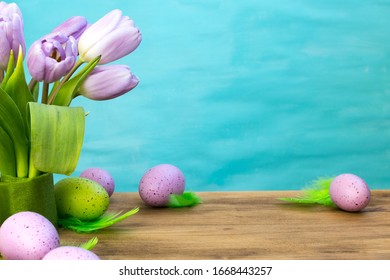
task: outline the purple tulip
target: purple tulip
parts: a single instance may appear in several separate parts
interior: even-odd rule
[[[86,29],[88,25],[87,21],[84,17],[80,16],[75,16],[70,18],[64,22],[54,29],[53,29],[51,33],[61,33],[66,36],[69,37],[71,36],[78,40],[82,34]]]
[[[127,16],[123,16],[121,10],[113,10],[88,28],[86,30],[81,36],[79,40],[79,47],[80,58],[84,61],[88,62],[100,55],[102,56],[99,64],[105,64],[121,58],[135,50],[141,42],[142,38],[140,30],[134,26],[134,22]]]
[[[19,54],[19,46],[22,46],[23,58],[26,50],[24,35],[24,28],[22,16],[21,12],[18,6],[14,3],[8,4],[4,2],[0,2],[0,70],[5,70],[7,67],[11,50],[13,50],[14,56],[16,59]]]
[[[27,65],[32,78],[38,81],[44,81],[47,83],[51,83],[57,81],[71,70],[75,63],[78,54],[76,41],[72,36],[68,37],[60,33],[55,34],[50,34],[35,42],[34,42],[29,51],[27,58]]]
[[[80,94],[90,99],[95,100],[106,100],[115,98],[128,92],[137,86],[139,82],[137,76],[133,75],[129,67],[125,65],[110,65],[108,66],[98,66],[93,69],[80,88],[79,93]]]

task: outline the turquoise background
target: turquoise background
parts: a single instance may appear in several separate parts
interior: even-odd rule
[[[312,180],[324,176],[332,176],[347,172],[359,175],[374,189],[390,188],[390,1],[331,1],[245,0],[241,1],[191,0],[74,1],[56,2],[46,0],[15,1],[20,7],[24,17],[27,46],[73,15],[83,15],[92,23],[113,9],[118,8],[133,19],[144,35],[139,49],[117,63],[128,64],[141,81],[138,87],[128,94],[111,101],[95,102],[80,98],[72,105],[83,106],[89,112],[84,147],[75,176],[88,167],[97,166],[108,170],[115,178],[117,191],[136,191],[141,177],[148,168],[161,163],[171,163],[180,168],[186,177],[187,189],[197,191],[299,189]]]

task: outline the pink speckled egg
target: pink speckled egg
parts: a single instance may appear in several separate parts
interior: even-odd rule
[[[24,211],[15,214],[6,219],[1,226],[0,231],[0,250],[1,254],[5,259],[12,260],[40,260],[50,251],[58,247],[60,243],[58,232],[51,222],[43,216],[37,213],[28,211]]]
[[[351,212],[356,212],[361,210],[365,208],[369,203],[371,196],[370,190],[365,182],[359,177],[353,174],[342,174],[334,178],[331,183],[329,191],[332,200],[340,209]]]
[[[172,194],[181,194],[184,192],[185,184],[185,179],[183,174],[176,166],[169,164],[160,164],[149,169],[143,176],[140,181],[139,186],[139,194],[142,200],[147,204],[151,206],[157,207],[161,207],[166,206],[169,201],[169,196]]]
[[[55,249],[54,249],[47,253],[42,259],[43,260],[100,260],[100,257],[99,257],[94,253],[86,249],[80,247],[72,246],[62,246]]]
[[[103,169],[95,167],[91,168],[89,168],[83,171],[80,175],[80,177],[89,179],[94,181],[100,184],[107,192],[110,197],[113,193],[115,188],[115,183],[112,175],[107,171]]]

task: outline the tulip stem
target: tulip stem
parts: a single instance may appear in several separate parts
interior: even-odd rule
[[[4,77],[4,71],[2,70],[0,70],[0,83],[3,81]]]
[[[30,91],[31,92],[32,92],[37,82],[35,79],[31,79],[28,85],[28,87]]]
[[[36,87],[38,83],[35,79],[31,79],[28,85],[28,87],[33,96],[34,100],[37,101],[38,99],[39,92],[39,88],[36,88]]]
[[[85,62],[80,59],[79,60],[78,59],[73,67],[68,74],[64,76],[64,77],[59,83],[53,90],[52,93],[51,93],[47,104],[53,104],[54,101],[60,89],[64,84],[64,83],[70,79],[70,78],[74,73],[74,72]]]
[[[43,85],[42,93],[42,97],[41,100],[42,104],[48,104],[48,95],[49,87],[49,83],[44,82]]]

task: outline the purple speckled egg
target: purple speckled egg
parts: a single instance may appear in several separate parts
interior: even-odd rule
[[[45,217],[37,213],[28,211],[25,211],[14,214],[6,219],[1,226],[0,231],[0,250],[1,254],[5,259],[12,260],[40,260],[50,251],[58,247],[60,243],[58,232],[52,223]]]
[[[80,174],[80,177],[89,179],[94,181],[98,183],[102,186],[104,187],[110,197],[113,193],[115,188],[115,185],[113,177],[109,172],[103,169],[95,167],[92,168],[89,168],[84,171]]]
[[[139,194],[142,200],[147,204],[151,206],[157,207],[161,207],[166,206],[169,200],[169,196],[172,194],[181,194],[184,192],[185,184],[185,179],[183,174],[176,166],[169,164],[160,164],[149,169],[143,176],[140,181],[139,186]]]
[[[100,257],[98,256],[94,253],[86,249],[80,247],[72,246],[62,246],[55,249],[54,249],[47,253],[42,259],[43,260],[100,260]]]
[[[351,212],[356,212],[361,210],[365,208],[369,203],[371,196],[370,190],[364,180],[353,174],[347,174],[342,174],[334,178],[331,183],[329,191],[332,200],[340,209]]]

